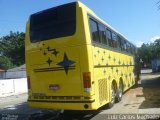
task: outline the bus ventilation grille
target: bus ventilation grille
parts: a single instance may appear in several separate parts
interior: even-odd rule
[[[107,93],[108,95],[107,90],[107,79],[102,79],[98,81],[99,87],[99,99],[101,105],[104,101],[107,101]]]

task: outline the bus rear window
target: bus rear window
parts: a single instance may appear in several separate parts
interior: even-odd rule
[[[67,4],[60,6],[52,8],[36,13],[32,15],[31,14],[30,21],[30,38],[31,42],[37,42],[41,41],[46,40],[63,37],[70,36],[74,34],[76,30],[76,3],[69,3],[71,4]]]

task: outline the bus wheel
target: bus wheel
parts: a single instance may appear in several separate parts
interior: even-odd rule
[[[110,103],[108,105],[109,108],[112,108],[114,106],[116,95],[116,86],[113,84],[112,83],[111,90],[111,95],[112,99]]]
[[[118,90],[117,88],[116,102],[120,102],[122,98],[123,94],[123,85],[122,81],[120,81],[119,86]]]

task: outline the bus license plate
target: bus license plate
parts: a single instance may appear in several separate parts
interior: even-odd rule
[[[51,84],[53,85],[49,85],[49,90],[59,90],[60,88],[61,87],[57,84]]]

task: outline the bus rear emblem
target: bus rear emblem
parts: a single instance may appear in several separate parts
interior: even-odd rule
[[[76,62],[73,61],[68,59],[67,54],[65,52],[64,55],[63,61],[60,62],[56,65],[62,66],[64,69],[66,74],[68,74],[68,70],[71,69],[75,69],[75,66],[70,66]]]

